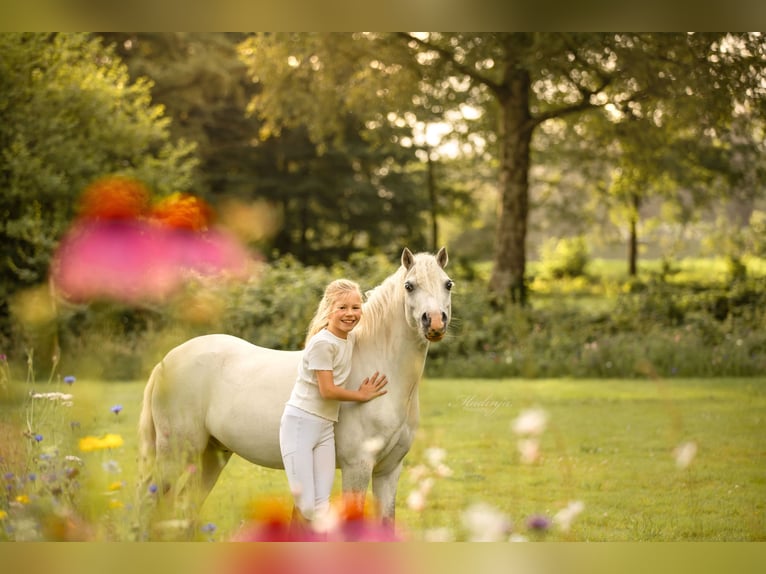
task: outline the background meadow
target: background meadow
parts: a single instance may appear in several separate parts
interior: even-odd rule
[[[397,527],[402,540],[696,541],[752,541],[766,538],[766,396],[763,378],[689,379],[664,380],[568,379],[428,379],[421,386],[422,424],[414,447],[406,459],[398,496]],[[74,538],[105,541],[131,541],[157,537],[140,506],[156,494],[140,491],[136,484],[136,422],[141,403],[142,382],[79,381],[54,385],[72,396],[71,407],[50,399],[23,397],[3,404],[3,536],[5,540],[50,540]],[[193,530],[184,533],[185,539],[219,541],[230,540],[265,504],[289,510],[287,487],[282,471],[260,468],[234,457],[203,507]],[[531,409],[546,413],[547,421],[539,435],[539,455],[525,462],[512,424]],[[83,451],[80,438],[122,436],[120,446]],[[581,509],[564,529],[553,518],[575,501]],[[697,454],[683,461],[676,449],[683,444],[695,444]],[[32,429],[22,442],[11,440],[20,426]],[[435,449],[439,449],[440,473],[431,463]],[[10,444],[17,444],[16,457],[8,456]],[[32,385],[34,392],[51,385]]]

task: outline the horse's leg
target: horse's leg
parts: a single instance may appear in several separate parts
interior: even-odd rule
[[[205,499],[214,486],[222,471],[231,457],[232,452],[224,449],[215,441],[211,439],[201,456],[201,480],[202,498]]]
[[[370,483],[371,473],[370,465],[365,462],[361,461],[354,464],[349,464],[341,465],[342,488],[345,497],[353,496],[354,502],[363,505],[368,487]]]
[[[380,507],[381,516],[384,524],[393,527],[394,524],[397,487],[402,468],[401,460],[392,471],[382,474],[373,474],[372,479],[373,493]]]

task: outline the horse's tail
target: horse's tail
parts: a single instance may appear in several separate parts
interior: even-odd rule
[[[138,430],[139,464],[139,476],[141,480],[146,483],[150,482],[154,469],[156,458],[156,429],[152,409],[152,397],[154,389],[160,374],[162,363],[160,363],[154,367],[146,385],[144,392],[142,409],[139,417]]]

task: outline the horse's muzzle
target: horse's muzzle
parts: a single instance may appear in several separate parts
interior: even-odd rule
[[[421,318],[422,323],[424,330],[424,334],[427,340],[431,342],[437,342],[443,339],[447,330],[448,318],[445,312],[433,312],[431,313],[424,313]]]

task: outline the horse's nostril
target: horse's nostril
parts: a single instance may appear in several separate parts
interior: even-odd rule
[[[442,321],[445,326],[447,325],[448,318],[446,313],[444,312],[442,312]]]
[[[421,320],[424,326],[429,327],[430,325],[430,318],[428,314],[429,313],[424,313],[421,318]]]

